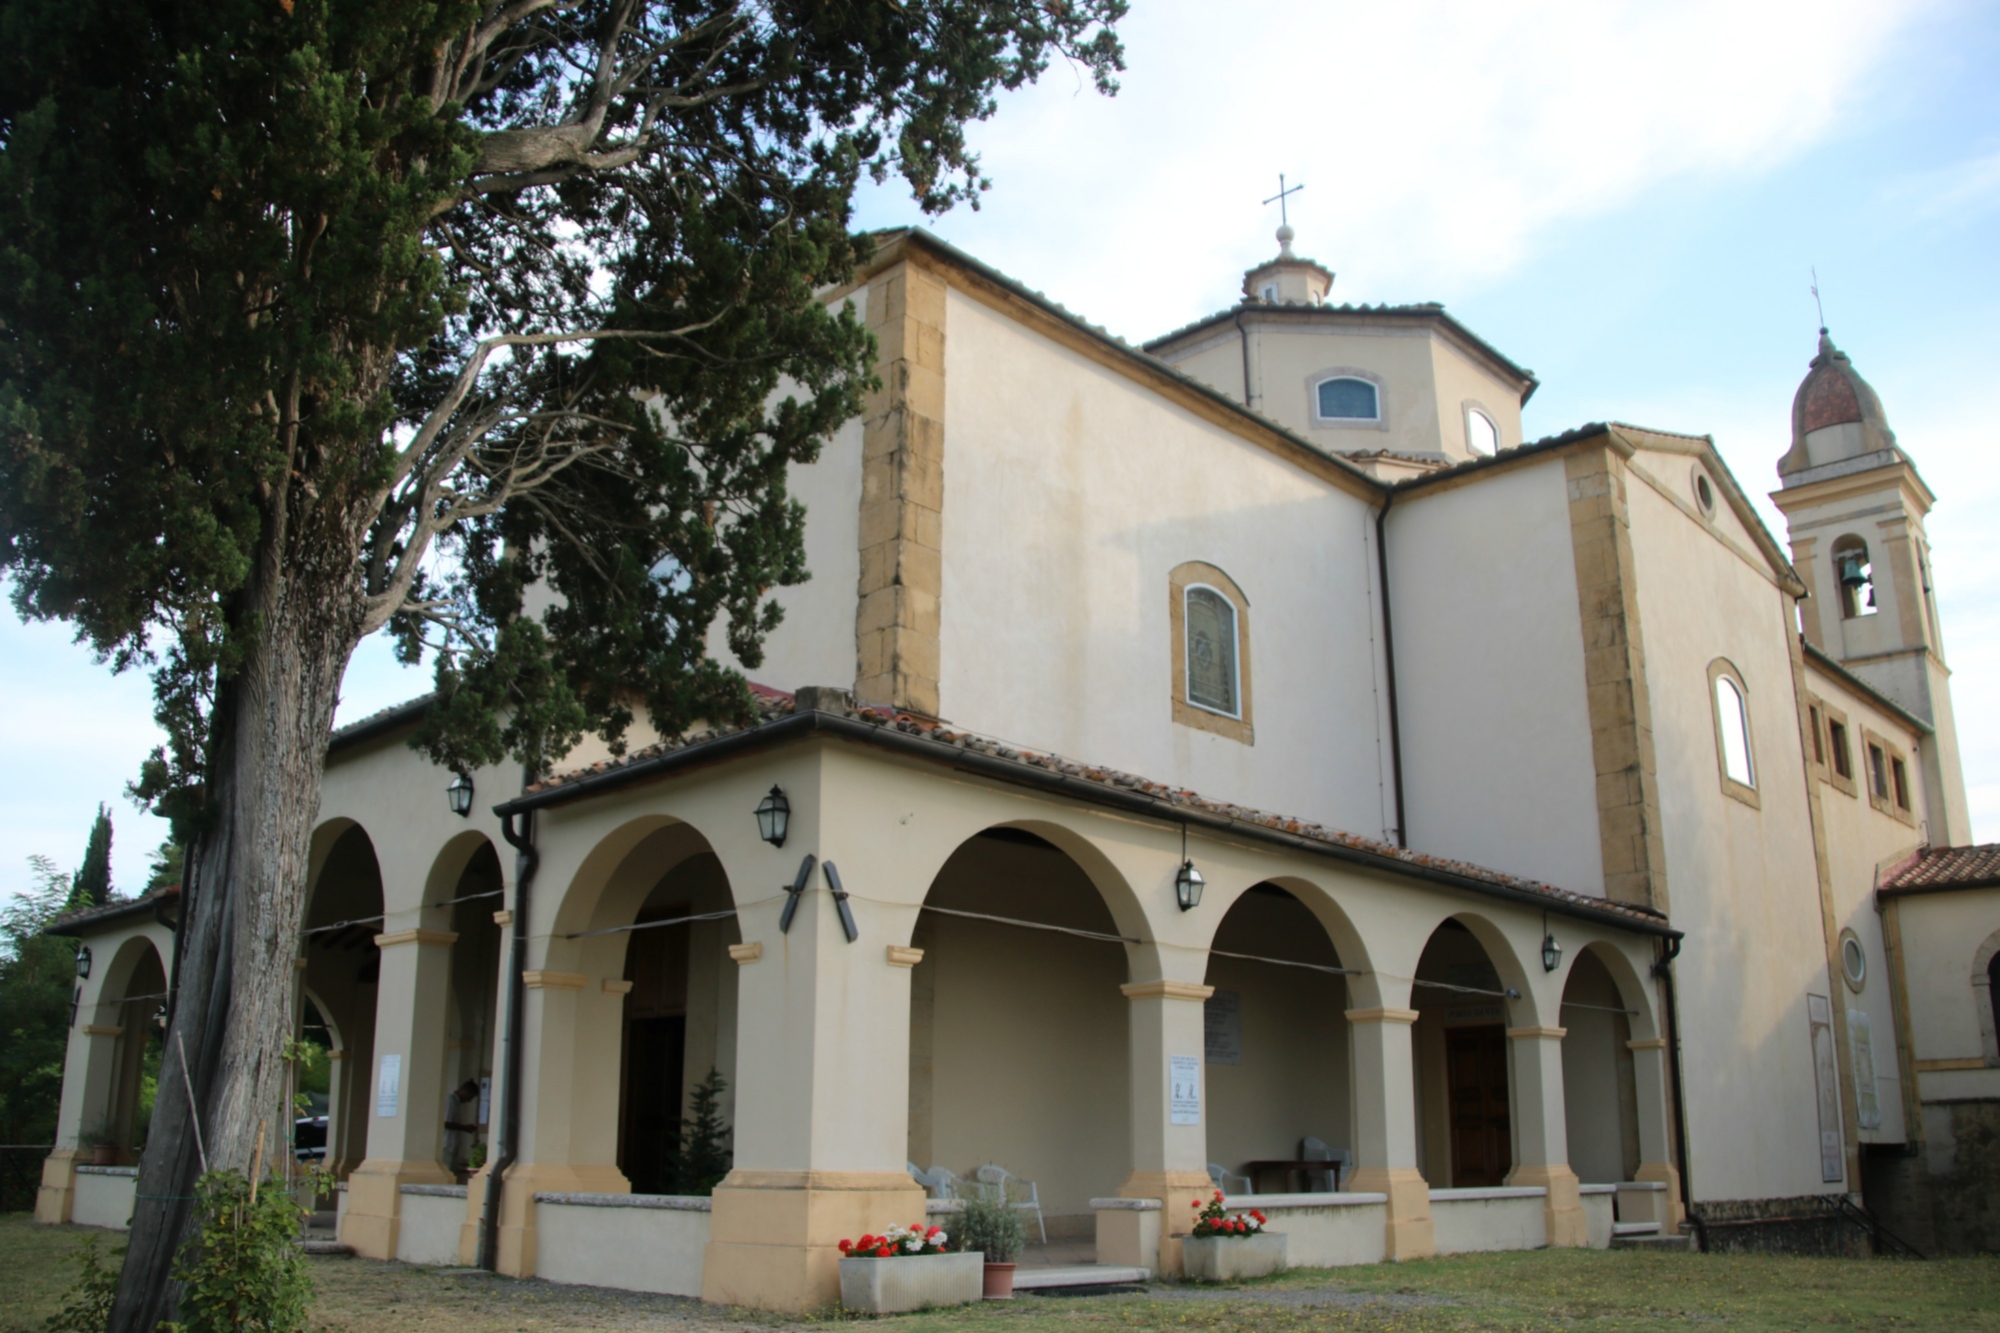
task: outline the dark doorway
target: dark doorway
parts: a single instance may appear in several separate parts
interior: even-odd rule
[[[621,1167],[636,1194],[673,1193],[673,1155],[679,1141],[685,1044],[685,1016],[633,1018],[626,1023],[624,1060],[625,1082]]]
[[[1502,1024],[1455,1027],[1445,1030],[1452,1148],[1452,1186],[1459,1188],[1500,1186],[1512,1167],[1507,1074],[1507,1041]]]

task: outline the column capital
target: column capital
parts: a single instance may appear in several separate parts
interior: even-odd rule
[[[457,932],[418,928],[399,932],[375,935],[374,940],[379,949],[407,944],[452,945],[459,939]]]
[[[1508,1028],[1505,1035],[1512,1040],[1531,1040],[1535,1039],[1560,1041],[1567,1035],[1567,1028],[1547,1025]]]
[[[1204,1001],[1214,995],[1214,988],[1203,984],[1160,979],[1148,981],[1121,984],[1120,992],[1129,999],[1150,999],[1159,998]]]
[[[115,1025],[83,1024],[80,1029],[85,1035],[116,1038],[124,1035],[125,1031],[124,1027]]]
[[[1626,1042],[1627,1049],[1634,1052],[1649,1050],[1665,1050],[1668,1041],[1663,1037],[1645,1039],[1633,1039]]]
[[[543,970],[527,970],[522,973],[524,985],[530,989],[560,989],[583,990],[589,979],[585,974]]]
[[[1345,1010],[1344,1016],[1352,1024],[1379,1024],[1384,1023],[1413,1024],[1419,1019],[1419,1012],[1414,1009],[1389,1007],[1375,1007]]]
[[[726,946],[728,956],[740,966],[757,961],[762,957],[763,944],[760,940]]]
[[[886,947],[886,956],[889,966],[912,968],[922,961],[925,953],[924,949],[916,947],[891,944]]]

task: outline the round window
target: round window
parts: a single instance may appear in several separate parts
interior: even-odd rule
[[[1713,486],[1705,471],[1698,466],[1693,471],[1693,490],[1701,512],[1706,515],[1713,515],[1715,508],[1715,498]]]
[[[1861,991],[1865,983],[1867,970],[1866,954],[1860,941],[1852,930],[1843,932],[1840,944],[1840,958],[1842,971],[1847,985],[1856,992]]]

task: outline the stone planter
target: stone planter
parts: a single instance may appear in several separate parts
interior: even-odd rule
[[[1258,1277],[1281,1271],[1287,1267],[1286,1234],[1266,1231],[1248,1237],[1186,1237],[1182,1242],[1185,1276],[1192,1280],[1216,1282]]]
[[[985,1263],[980,1252],[886,1258],[843,1258],[840,1262],[841,1303],[847,1309],[865,1313],[884,1314],[979,1302],[982,1298]]]

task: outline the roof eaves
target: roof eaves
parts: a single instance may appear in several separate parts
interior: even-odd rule
[[[419,722],[436,699],[435,693],[427,693],[418,697],[382,710],[335,729],[328,735],[327,754],[353,747]]]
[[[1080,800],[1346,861],[1381,873],[1424,880],[1491,897],[1532,904],[1562,914],[1662,936],[1679,935],[1659,913],[1380,843],[1309,823],[1202,798],[1130,775],[1020,750],[946,727],[872,709],[855,716],[809,710],[782,715],[751,727],[727,733],[708,733],[685,747],[659,747],[616,765],[600,765],[577,776],[555,778],[493,809],[500,817],[582,799],[818,734],[855,741],[1008,782],[1061,792]]]
[[[110,903],[59,917],[43,930],[42,935],[80,938],[133,916],[154,914],[179,898],[181,888],[177,885],[151,891],[137,898]]]

